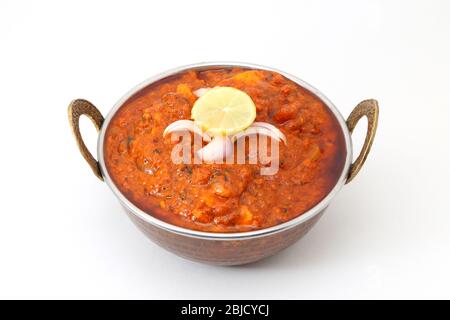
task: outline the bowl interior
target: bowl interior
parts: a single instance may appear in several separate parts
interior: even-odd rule
[[[344,119],[338,110],[330,100],[318,90],[306,82],[290,74],[276,69],[258,65],[246,63],[228,62],[211,62],[209,63],[200,63],[179,67],[162,73],[148,79],[138,85],[125,94],[113,107],[106,117],[99,135],[97,152],[101,170],[105,181],[117,197],[123,206],[139,218],[148,223],[172,232],[192,237],[208,239],[229,239],[231,240],[253,238],[275,233],[293,227],[310,219],[326,208],[332,199],[345,183],[352,158],[352,147],[350,134],[347,127]],[[168,223],[156,218],[140,209],[125,197],[114,183],[109,175],[105,165],[103,150],[106,129],[117,110],[130,98],[142,89],[155,82],[189,69],[203,70],[213,68],[225,68],[227,67],[239,67],[272,71],[276,72],[305,88],[317,96],[331,111],[337,120],[339,124],[345,139],[346,155],[345,163],[341,174],[333,189],[318,203],[314,207],[293,219],[271,227],[248,232],[226,233],[218,233],[198,231],[180,227]]]

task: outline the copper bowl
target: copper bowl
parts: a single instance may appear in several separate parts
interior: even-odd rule
[[[153,241],[162,247],[182,257],[199,262],[220,265],[237,265],[250,263],[270,256],[289,246],[305,235],[319,219],[331,201],[343,185],[351,181],[357,174],[361,168],[370,150],[376,132],[378,116],[378,106],[377,101],[372,99],[363,101],[356,106],[346,121],[331,101],[326,98],[322,93],[307,83],[287,73],[272,68],[245,63],[215,62],[217,63],[202,63],[180,67],[160,74],[147,80],[133,88],[119,100],[105,118],[101,114],[95,106],[86,100],[81,99],[73,100],[69,106],[69,121],[81,152],[97,177],[108,185],[126,211],[128,215],[138,228]],[[237,67],[252,68],[273,71],[277,72],[312,92],[324,102],[333,113],[339,123],[345,138],[346,154],[346,161],[338,182],[325,198],[312,208],[298,217],[278,225],[256,231],[236,233],[218,233],[202,232],[179,227],[162,221],[139,209],[124,196],[110,178],[104,162],[103,147],[106,129],[117,110],[133,95],[150,84],[188,69],[206,69],[212,67]],[[97,161],[86,148],[81,136],[79,126],[79,119],[81,115],[86,115],[92,120],[99,132],[97,152]],[[352,145],[351,134],[357,123],[364,115],[368,118],[368,126],[365,141],[361,151],[356,159],[352,164]]]

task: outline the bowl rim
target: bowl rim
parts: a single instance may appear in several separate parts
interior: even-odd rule
[[[260,237],[270,235],[299,225],[312,218],[324,210],[346,182],[352,159],[352,143],[351,136],[344,119],[342,115],[333,103],[320,91],[308,83],[286,72],[270,67],[251,63],[241,62],[218,61],[216,62],[204,62],[185,65],[165,71],[147,79],[134,87],[122,96],[108,113],[103,123],[98,136],[97,151],[98,159],[100,167],[104,180],[123,206],[130,212],[140,219],[152,225],[177,234],[195,238],[215,240],[241,240]],[[252,231],[240,232],[220,233],[199,231],[177,226],[163,221],[140,209],[124,196],[115,184],[109,175],[104,160],[104,141],[106,129],[114,115],[125,102],[136,93],[147,86],[162,79],[190,69],[195,69],[199,70],[211,68],[214,67],[240,67],[270,71],[276,72],[314,93],[332,112],[338,121],[345,139],[346,153],[346,160],[341,175],[332,190],[318,203],[313,207],[299,216],[280,224],[266,228]]]

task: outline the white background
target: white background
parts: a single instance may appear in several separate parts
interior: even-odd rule
[[[450,1],[169,1],[1,1],[0,5],[0,135],[1,139],[0,178],[0,298],[365,298],[450,298]],[[163,250],[145,238],[126,217],[111,191],[94,176],[78,152],[68,124],[67,105],[72,99],[82,97],[93,101],[105,115],[120,96],[141,81],[164,70],[190,63],[218,60],[245,61],[271,66],[291,73],[311,83],[327,95],[346,117],[359,101],[366,98],[378,98],[381,109],[378,133],[368,161],[356,179],[342,189],[323,218],[305,238],[280,254],[253,265],[238,267],[215,267],[186,261]],[[95,148],[96,131],[87,120],[83,119],[83,132],[91,149]],[[354,135],[357,146],[361,144],[365,128],[361,125]]]

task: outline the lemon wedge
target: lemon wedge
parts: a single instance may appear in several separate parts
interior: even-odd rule
[[[256,115],[256,107],[250,96],[246,93],[240,90],[230,87],[216,87],[209,90],[196,100],[191,112],[191,117],[201,128],[214,136],[223,135],[230,135],[241,131],[247,128],[254,122]]]

